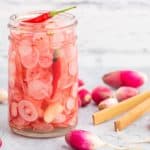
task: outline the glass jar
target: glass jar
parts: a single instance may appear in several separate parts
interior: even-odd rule
[[[11,15],[9,25],[10,32],[9,39],[10,43],[9,52],[9,89],[9,124],[12,131],[18,134],[31,137],[54,137],[63,135],[76,126],[77,122],[78,100],[77,102],[78,76],[77,53],[76,36],[76,29],[77,21],[73,15],[66,13],[60,14],[42,23],[25,23],[23,20],[40,15],[46,11],[41,11],[39,12],[32,12],[23,14]]]

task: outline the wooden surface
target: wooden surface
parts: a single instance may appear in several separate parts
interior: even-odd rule
[[[79,7],[71,13],[76,15],[78,19],[78,37],[79,59],[79,73],[81,78],[85,80],[87,88],[90,90],[98,84],[103,84],[101,80],[101,75],[111,70],[127,68],[134,69],[150,74],[150,1],[146,0],[103,0],[75,0],[69,1],[65,0],[61,0],[62,3],[56,1],[44,0],[32,0],[28,1],[22,0],[2,0],[0,3],[0,21],[1,19],[0,28],[0,66],[1,70],[0,77],[0,88],[7,88],[7,64],[8,34],[7,24],[9,19],[8,18],[12,13],[32,10],[58,8],[68,5],[76,5]],[[79,122],[77,128],[88,130],[96,134],[104,140],[117,145],[125,145],[132,141],[145,138],[150,136],[150,118],[149,113],[123,131],[119,133],[114,132],[113,121],[110,121],[97,126],[92,126],[92,113],[98,110],[92,103],[91,105],[79,110]],[[70,150],[65,143],[64,137],[53,139],[36,139],[26,138],[13,134],[8,127],[7,114],[7,105],[0,105],[0,135],[3,141],[3,145],[2,150],[42,150]],[[150,150],[150,144],[141,144],[143,145],[137,146],[143,150]],[[149,81],[141,90],[145,89],[149,89],[150,85]]]

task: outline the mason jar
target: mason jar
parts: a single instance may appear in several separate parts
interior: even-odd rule
[[[77,122],[78,103],[77,99],[78,81],[77,46],[76,42],[77,38],[76,31],[77,21],[75,17],[68,13],[62,13],[46,21],[39,23],[28,23],[23,20],[35,17],[45,12],[46,11],[38,11],[36,12],[32,12],[12,15],[8,26],[10,31],[9,38],[10,45],[9,48],[9,67],[8,65],[9,79],[8,83],[9,91],[9,125],[12,131],[23,136],[34,137],[55,137],[63,135],[76,126]]]

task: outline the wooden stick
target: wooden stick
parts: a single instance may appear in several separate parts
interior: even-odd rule
[[[118,120],[114,122],[115,127],[115,131],[120,131],[127,127],[128,126],[142,116],[146,113],[150,106],[150,98],[149,98],[145,100],[144,101],[136,106],[124,115],[119,119]]]
[[[92,119],[93,117],[93,124],[97,125],[98,124],[109,120],[127,111],[140,103],[145,99],[148,99],[146,98],[150,97],[150,91],[145,91],[147,92],[144,92],[138,95],[131,98],[129,98],[129,99],[119,103],[119,104],[113,106],[109,108],[105,109],[101,111],[99,111],[93,114]]]

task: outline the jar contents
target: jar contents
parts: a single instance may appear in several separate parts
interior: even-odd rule
[[[17,133],[25,136],[38,137],[53,137],[63,135],[77,124],[77,117],[78,103],[77,99],[78,81],[77,51],[76,40],[76,24],[74,23],[70,25],[69,20],[72,15],[66,14],[61,14],[51,19],[47,20],[46,22],[37,24],[27,23],[23,22],[22,18],[17,20],[13,26],[14,27],[10,26],[10,33],[9,40],[10,38],[9,59],[9,123],[12,130]],[[24,17],[27,19],[27,16]]]

